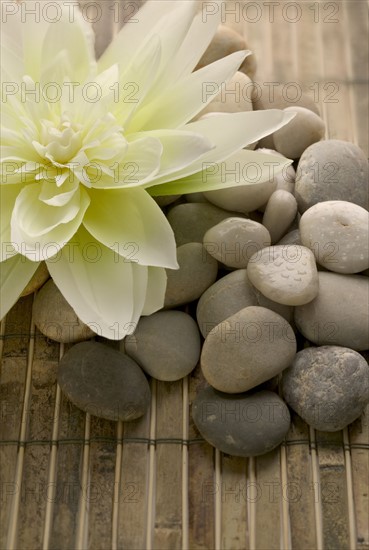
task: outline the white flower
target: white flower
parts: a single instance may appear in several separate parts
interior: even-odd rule
[[[95,60],[93,31],[73,2],[52,2],[54,10],[43,11],[43,2],[2,2],[1,65],[2,84],[1,275],[1,317],[5,315],[20,295],[41,261],[45,260],[55,283],[80,318],[104,337],[119,339],[132,332],[139,316],[152,313],[163,306],[166,283],[166,268],[177,269],[175,240],[171,228],[152,196],[208,190],[249,183],[229,172],[226,179],[215,173],[214,164],[222,162],[223,173],[237,162],[242,167],[253,161],[261,167],[261,182],[269,177],[271,157],[242,148],[286,124],[290,118],[281,111],[264,111],[216,116],[194,122],[190,122],[234,74],[248,53],[237,52],[198,71],[192,72],[214,35],[221,15],[203,16],[196,1],[153,1],[146,3],[131,23],[126,24],[99,60]],[[275,170],[281,170],[290,161],[275,157]],[[203,97],[204,83],[214,83],[213,93]]]

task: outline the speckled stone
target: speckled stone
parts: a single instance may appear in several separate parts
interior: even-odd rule
[[[202,203],[188,203],[175,206],[169,210],[167,217],[175,236],[177,246],[192,242],[202,243],[206,231],[231,215],[229,212],[206,201]]]
[[[310,207],[301,217],[299,226],[302,243],[312,250],[318,263],[333,272],[351,274],[358,273],[369,268],[369,214],[367,210],[355,204],[345,201],[326,201]]]
[[[150,375],[161,381],[173,381],[178,380],[189,374],[195,368],[200,356],[200,334],[196,323],[190,315],[181,311],[160,311],[146,317],[140,317],[135,333],[125,338],[125,351],[131,357]]]
[[[300,212],[304,212],[313,205],[323,201],[340,200],[354,203],[368,210],[369,206],[369,188],[368,183],[369,179],[368,162],[363,151],[357,146],[349,142],[338,140],[324,140],[307,147],[300,159],[296,174],[295,195]]]
[[[79,319],[73,309],[65,299],[51,278],[40,290],[37,294],[33,304],[33,318],[36,326],[42,334],[55,341],[65,343],[72,343],[86,340],[94,336],[94,332],[85,324]]]
[[[237,51],[249,49],[244,39],[235,31],[224,25],[219,25],[219,26],[209,46],[200,60],[196,68],[196,70],[212,63]],[[254,54],[251,54],[246,57],[239,70],[251,77],[255,76],[256,69],[256,59]]]
[[[173,270],[167,269],[167,285],[164,306],[166,308],[170,308],[189,303],[199,298],[204,291],[215,282],[218,270],[218,263],[205,249],[201,243],[187,243],[177,248],[177,259],[179,266],[179,270]]]
[[[369,278],[359,275],[345,275],[328,272],[318,272],[319,290],[317,297],[309,303],[295,308],[295,320],[297,328],[309,341],[319,345],[336,345],[350,348],[359,351],[369,349]]]
[[[317,114],[306,108],[297,106],[289,107],[283,110],[289,113],[294,113],[295,117],[287,124],[273,133],[273,139],[276,150],[288,158],[292,159],[296,159],[300,158],[302,154],[308,147],[324,138],[325,132],[325,123]]]
[[[291,364],[296,352],[296,340],[292,328],[283,317],[268,309],[256,306],[250,306],[241,310],[212,329],[204,342],[201,355],[201,368],[206,379],[215,389],[228,393],[237,393],[247,391],[273,377]]]
[[[334,346],[324,346],[306,348],[297,354],[291,366],[284,371],[282,377],[282,389],[284,398],[290,407],[296,411],[309,425],[318,430],[331,432],[341,430],[361,415],[369,401],[369,366],[365,359],[358,353],[349,348]]]
[[[206,441],[221,451],[231,455],[244,457],[261,455],[270,451],[279,445],[284,439],[290,425],[290,416],[287,406],[277,394],[269,391],[263,391],[229,395],[217,391],[209,386],[198,393],[192,405],[192,417],[197,428]]]
[[[293,306],[305,304],[312,300],[317,296],[319,287],[318,282],[318,274],[313,253],[307,247],[296,245],[275,245],[277,246],[267,247],[257,253],[250,259],[247,270],[248,277],[252,284],[269,299],[282,304]]]
[[[216,259],[228,267],[239,268],[246,268],[250,258],[255,252],[260,250],[271,243],[271,239],[268,230],[261,224],[257,222],[237,217],[229,217],[209,229],[204,236],[203,243],[207,251]]]
[[[275,191],[270,197],[266,206],[262,224],[268,229],[271,239],[271,243],[274,244],[278,242],[287,231],[291,225],[297,213],[297,202],[293,195],[287,191],[281,189]]]
[[[293,308],[285,305],[279,304],[270,300],[261,294],[250,282],[247,276],[246,269],[241,269],[228,274],[217,281],[203,293],[198,302],[196,314],[199,327],[202,334],[205,338],[213,328],[242,309],[249,306],[261,306],[271,310],[279,314],[289,322],[293,320]]]
[[[42,287],[44,283],[48,280],[50,276],[45,262],[41,262],[39,266],[31,279],[23,291],[21,296],[26,296],[33,293],[37,290]]]
[[[63,357],[60,362],[58,372],[58,382],[62,390],[75,405],[84,411],[93,415],[110,420],[117,420],[128,421],[141,417],[147,410],[150,404],[150,390],[146,377],[138,365],[128,356],[103,344],[92,342],[83,342],[72,347]]]

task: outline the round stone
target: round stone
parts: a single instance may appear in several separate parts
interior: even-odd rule
[[[351,202],[369,210],[369,190],[368,183],[369,179],[368,162],[362,150],[357,146],[349,142],[338,140],[323,140],[308,147],[301,156],[297,169],[295,189],[295,196],[297,200],[300,212],[304,212],[313,205],[323,201],[338,200]]]
[[[246,42],[237,32],[224,25],[219,25],[219,26],[210,44],[197,65],[196,70],[204,67],[237,51],[246,50],[248,49]],[[256,69],[256,60],[254,54],[251,54],[246,57],[239,70],[251,77],[255,76]]]
[[[269,299],[282,304],[293,306],[305,304],[312,301],[317,296],[319,287],[318,280],[318,273],[313,253],[307,247],[296,245],[275,245],[277,246],[267,247],[257,253],[250,259],[247,270],[248,277],[252,284]]]
[[[301,89],[298,83],[291,82],[284,85],[282,83],[278,86],[270,86],[270,83],[265,83],[265,89],[261,89],[258,94],[257,94],[253,103],[254,107],[254,110],[275,109],[285,109],[291,107],[302,107],[308,109],[314,113],[320,115],[318,104],[308,94],[301,92]]]
[[[72,403],[82,410],[95,416],[114,421],[118,420],[127,421],[136,419],[144,415],[150,404],[150,390],[148,382],[140,367],[128,356],[105,345],[95,342],[83,342],[72,347],[62,358],[59,365],[57,378],[61,389]]]
[[[205,290],[215,282],[218,270],[218,263],[206,250],[201,243],[187,243],[177,248],[177,259],[179,266],[178,270],[166,269],[167,277],[167,283],[164,306],[166,308],[170,308],[189,303],[198,299]]]
[[[350,274],[362,272],[369,267],[369,214],[367,210],[355,204],[345,201],[327,201],[315,205],[308,209],[301,217],[299,226],[302,243],[313,251],[316,259],[319,264],[333,272]]]
[[[357,275],[345,275],[327,272],[318,272],[319,284],[319,291],[317,297],[309,303],[295,308],[295,320],[297,328],[309,341],[319,345],[336,345],[351,348],[358,351],[369,349],[369,281],[368,277]]]
[[[79,319],[73,309],[65,299],[51,278],[40,290],[36,296],[33,305],[33,319],[36,326],[42,334],[55,341],[65,343],[71,343],[78,342],[89,339],[94,336],[94,332],[85,324]]]
[[[273,133],[274,144],[277,151],[288,158],[295,159],[300,158],[302,154],[308,147],[324,138],[325,132],[325,125],[323,120],[316,114],[309,109],[298,106],[288,107],[284,110],[289,113],[294,113],[295,117],[287,124]]]
[[[203,244],[206,249],[213,257],[227,266],[235,268],[246,268],[250,258],[255,252],[260,250],[271,243],[269,232],[262,224],[254,221],[236,217],[229,217],[211,228],[204,234]]]
[[[203,293],[198,302],[196,314],[199,327],[202,334],[205,338],[213,328],[242,309],[249,306],[261,306],[276,312],[289,322],[293,320],[293,309],[292,307],[279,304],[270,300],[264,296],[252,285],[248,279],[246,269],[241,269],[228,274],[217,281]]]
[[[125,351],[131,357],[150,375],[161,381],[173,381],[178,380],[189,374],[195,368],[200,356],[200,334],[196,323],[191,316],[184,312],[178,311],[160,311],[146,317],[141,317],[134,333],[125,338]]]
[[[270,197],[266,206],[263,220],[263,224],[268,230],[271,238],[271,242],[274,244],[279,241],[291,225],[297,213],[297,202],[293,195],[287,191],[281,189],[275,191]]]
[[[206,202],[207,203],[188,203],[175,206],[168,213],[167,218],[173,230],[177,246],[192,242],[202,243],[206,231],[220,222],[230,216],[230,212]]]
[[[21,296],[26,296],[33,293],[41,287],[42,287],[45,282],[49,279],[50,275],[45,262],[41,262],[39,266],[31,279],[23,291]]]
[[[298,413],[309,425],[318,430],[331,432],[341,430],[360,416],[369,402],[369,366],[365,359],[358,353],[348,348],[336,346],[323,346],[321,347],[311,347],[298,352],[291,366],[283,372],[282,383],[282,389],[284,398],[290,407]]]
[[[166,195],[162,196],[159,196],[153,197],[154,199],[161,208],[163,208],[171,204],[177,200],[182,196],[180,195]]]
[[[250,306],[239,311],[212,329],[206,338],[201,352],[201,368],[208,383],[218,390],[228,393],[237,393],[246,391],[268,380],[280,372],[292,362],[296,352],[296,340],[292,328],[286,320],[276,313],[263,307],[255,306]]]
[[[276,447],[284,440],[290,425],[290,414],[287,406],[277,394],[270,391],[263,391],[229,395],[217,391],[210,387],[206,387],[197,394],[192,405],[192,416],[195,424],[200,433],[207,442],[221,451],[230,455],[246,457],[261,455],[270,451]]]
[[[197,119],[208,113],[234,113],[252,111],[252,99],[254,88],[254,84],[249,77],[242,72],[238,71],[222,89],[195,118]],[[207,92],[211,93],[214,89],[218,90],[218,85],[214,84],[208,83],[204,90],[204,100],[207,100]]]

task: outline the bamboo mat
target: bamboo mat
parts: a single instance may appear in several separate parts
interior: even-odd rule
[[[173,383],[151,382],[151,409],[143,419],[125,424],[108,422],[81,412],[64,398],[55,382],[58,361],[65,351],[64,347],[48,340],[35,330],[31,317],[33,296],[20,299],[1,326],[0,350],[3,359],[1,377],[1,506],[0,510],[1,548],[16,549],[151,549],[316,549],[369,549],[368,506],[369,452],[369,410],[349,428],[337,433],[314,432],[295,415],[285,443],[275,451],[256,459],[245,459],[228,456],[216,451],[201,439],[191,420],[190,405],[196,392],[204,383],[198,367],[189,378]],[[275,3],[274,22],[270,21],[265,2],[248,2],[247,22],[237,23],[230,13],[226,23],[245,34],[258,59],[259,68],[256,80],[265,90],[266,82],[280,82],[279,91],[288,83],[297,83],[317,101],[328,128],[327,137],[351,140],[368,152],[368,23],[366,2],[352,0],[345,2],[298,2],[282,15],[283,3]],[[99,50],[107,43],[112,1],[103,1],[102,5],[104,16],[96,26]],[[300,20],[291,23],[302,10]]]

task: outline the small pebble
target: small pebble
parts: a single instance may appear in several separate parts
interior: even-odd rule
[[[250,258],[254,253],[271,244],[271,240],[268,230],[261,224],[254,221],[236,217],[229,217],[211,228],[204,234],[203,244],[206,249],[213,257],[227,266],[235,268],[246,268]]]
[[[368,162],[362,150],[357,146],[349,142],[338,140],[324,140],[307,147],[300,159],[297,170],[295,189],[295,196],[297,200],[300,212],[304,212],[313,205],[323,201],[340,200],[354,203],[368,210],[369,206],[369,182]]]
[[[84,411],[93,415],[113,421],[119,420],[126,421],[133,420],[144,415],[150,404],[150,389],[146,377],[138,365],[128,356],[103,344],[92,342],[84,342],[74,346],[64,355],[59,364],[58,375],[58,382],[62,390],[71,402]]]
[[[167,269],[167,285],[164,306],[166,308],[170,308],[189,303],[199,298],[204,291],[215,282],[218,270],[218,263],[205,249],[201,243],[187,243],[177,248],[177,259],[179,266],[179,270],[173,270]]]
[[[274,244],[278,242],[283,236],[291,225],[297,213],[297,202],[293,195],[287,191],[279,189],[275,191],[270,197],[266,206],[262,224],[268,229],[271,239],[271,243]]]
[[[252,103],[252,99],[254,88],[254,84],[248,76],[239,71],[238,71],[223,88],[197,116],[196,118],[199,118],[208,113],[230,113],[247,112],[253,110]]]
[[[40,290],[36,296],[33,305],[33,318],[36,326],[40,332],[52,340],[63,343],[71,343],[78,342],[92,338],[95,334],[90,328],[79,319],[73,309],[65,299],[51,278]]]
[[[248,277],[252,284],[269,299],[282,304],[293,306],[305,304],[311,301],[317,296],[319,287],[318,282],[318,274],[313,253],[307,247],[296,245],[275,245],[277,246],[267,247],[257,253],[250,259],[247,270]]]
[[[178,380],[189,374],[195,368],[200,356],[200,334],[196,323],[190,315],[181,311],[160,311],[146,317],[141,317],[134,333],[125,338],[125,351],[131,357],[150,375],[161,381],[173,381]]]
[[[49,279],[50,275],[45,262],[41,262],[39,266],[31,279],[23,291],[21,295],[22,297],[33,293],[37,290],[42,287],[45,282]]]
[[[200,60],[196,68],[196,70],[212,63],[237,51],[245,50],[249,49],[244,39],[235,31],[224,25],[219,25],[219,26],[209,46]],[[239,70],[251,77],[255,76],[256,69],[256,62],[255,55],[252,53],[246,57]]]
[[[289,406],[299,414],[309,425],[318,430],[332,432],[341,430],[360,416],[369,402],[369,366],[365,359],[358,353],[349,348],[334,346],[323,346],[321,347],[311,347],[298,352],[291,366],[284,370],[282,377],[282,386],[283,396]]]
[[[309,303],[295,308],[295,320],[297,328],[309,341],[319,345],[336,345],[350,348],[359,351],[369,349],[369,278],[359,275],[345,275],[328,272],[318,272],[319,290],[317,297]]]
[[[167,218],[173,230],[177,246],[192,242],[202,243],[206,231],[231,215],[230,212],[213,205],[206,201],[205,203],[188,203],[175,206],[168,212]]]
[[[153,197],[154,199],[161,208],[162,206],[162,208],[171,204],[177,200],[182,196],[180,195],[166,195],[164,196],[159,196]]]
[[[289,113],[295,113],[296,116],[287,124],[273,133],[274,144],[277,151],[288,158],[292,159],[296,159],[300,158],[302,154],[308,147],[324,138],[325,132],[325,125],[322,119],[316,114],[310,110],[303,107],[295,106],[293,107],[288,107],[284,110]]]
[[[231,455],[244,457],[261,455],[270,451],[276,447],[284,440],[290,425],[290,415],[287,406],[277,394],[270,391],[263,391],[229,395],[217,391],[210,387],[206,387],[197,394],[192,406],[192,415],[194,422],[200,433],[208,443],[223,452]]]
[[[286,245],[288,244],[295,245],[293,244],[302,245],[300,233],[300,229],[294,229],[285,235],[277,244],[280,245]]]
[[[369,268],[369,214],[367,210],[355,204],[345,201],[325,201],[311,207],[302,215],[299,226],[302,243],[312,250],[318,263],[333,272],[351,274],[358,273]]]
[[[270,300],[264,296],[252,285],[248,279],[246,269],[240,269],[228,274],[217,281],[203,293],[198,302],[196,314],[199,327],[202,334],[205,338],[213,328],[242,309],[249,306],[261,306],[274,311],[286,319],[286,321],[291,322],[293,318],[293,309],[292,307],[279,304]]]
[[[241,310],[212,329],[205,340],[201,355],[201,365],[202,371],[208,383],[218,390],[228,393],[237,393],[247,391],[271,378],[291,364],[296,352],[296,340],[292,328],[283,317],[272,311],[263,307],[251,306]]]

